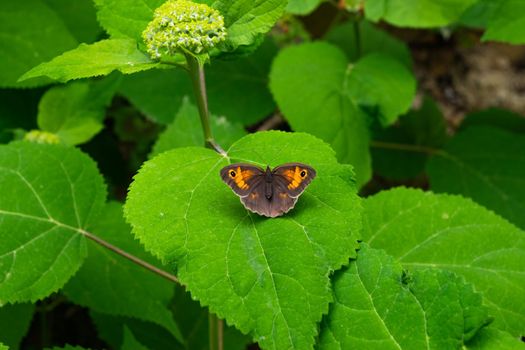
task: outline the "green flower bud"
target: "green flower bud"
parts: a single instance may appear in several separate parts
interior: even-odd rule
[[[24,135],[24,140],[30,141],[35,143],[48,144],[56,144],[60,143],[60,141],[59,137],[55,134],[48,132],[40,130],[31,130]]]
[[[153,59],[159,59],[165,56],[172,56],[176,53],[182,53],[189,52],[195,54],[203,53],[209,50],[221,42],[225,40],[226,34],[223,17],[214,9],[205,4],[200,4],[185,0],[170,0],[165,3],[155,10],[154,17],[142,34],[143,39],[147,46],[147,50]]]

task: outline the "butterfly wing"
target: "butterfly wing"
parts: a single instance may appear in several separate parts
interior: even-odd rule
[[[223,181],[229,186],[230,186],[235,193],[242,198],[248,196],[251,191],[262,183],[263,185],[264,176],[264,172],[261,168],[248,164],[240,163],[236,163],[227,166],[221,169],[220,174]]]
[[[274,193],[277,197],[282,193],[287,193],[291,198],[296,198],[300,196],[311,182],[316,176],[316,171],[311,167],[305,164],[299,163],[287,163],[277,167],[272,171],[274,183]]]

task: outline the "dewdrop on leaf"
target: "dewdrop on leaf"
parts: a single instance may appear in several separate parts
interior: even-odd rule
[[[147,47],[147,51],[153,59],[160,59],[167,56],[173,56],[177,53],[186,53],[199,54],[207,52],[221,42],[225,40],[226,34],[226,30],[224,26],[224,20],[218,11],[205,4],[201,4],[186,0],[169,0],[154,11],[154,17],[142,34],[142,37]]]

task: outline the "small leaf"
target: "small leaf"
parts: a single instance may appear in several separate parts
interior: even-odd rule
[[[138,342],[133,335],[133,333],[126,327],[124,327],[124,338],[123,343],[121,349],[124,350],[148,350],[145,346]]]
[[[70,300],[77,304],[87,307],[94,311],[137,318],[156,323],[166,328],[178,339],[182,339],[180,332],[172,317],[168,306],[173,294],[173,283],[137,265],[93,242],[88,243],[88,256],[83,265],[77,273],[64,288],[64,292]],[[105,207],[97,222],[92,226],[92,232],[99,237],[135,256],[150,263],[160,265],[135,241],[130,233],[130,227],[124,222],[121,205],[115,202],[110,202]]]
[[[458,133],[446,146],[443,150],[431,158],[427,167],[431,189],[437,192],[443,192],[459,194],[469,197],[499,214],[520,227],[525,228],[525,166],[525,136],[498,129],[482,126],[473,126],[462,132]]]
[[[32,87],[44,85],[50,83],[50,79],[35,79],[21,83],[16,81],[20,75],[42,62],[46,61],[65,51],[72,49],[78,44],[56,13],[41,0],[26,0],[22,1],[2,1],[0,8],[0,35],[2,39],[0,43],[0,87]]]
[[[41,100],[39,105],[38,124],[42,130],[56,134],[65,144],[74,145],[86,142],[99,132],[103,127],[102,123],[105,116],[105,109],[110,103],[119,82],[119,77],[112,77],[101,81],[87,82],[77,82],[64,86],[56,86],[46,91]]]
[[[492,40],[505,42],[517,45],[521,44],[525,44],[525,17],[523,14],[525,11],[525,3],[521,0],[503,0],[498,2],[497,6],[493,11],[492,15],[487,25],[487,29],[482,38],[483,41],[487,41]]]
[[[384,20],[394,25],[402,27],[431,28],[445,26],[456,22],[467,8],[479,0],[367,0],[365,3],[365,14],[368,19],[372,21]]]
[[[0,308],[0,328],[2,331],[0,334],[0,341],[13,349],[20,349],[21,342],[29,329],[31,321],[32,320],[35,307],[33,304],[25,303],[20,304],[6,305]]]
[[[484,295],[484,304],[489,307],[490,315],[495,317],[494,326],[517,336],[525,332],[525,289],[525,233],[491,212],[467,199],[458,196],[440,195],[402,188],[398,188],[369,197],[365,202],[364,228],[363,235],[365,242],[392,255],[407,269],[424,269],[432,267],[448,270],[464,277],[467,282],[473,284],[475,289]]]
[[[63,82],[75,79],[106,75],[116,70],[125,74],[129,74],[153,68],[159,67],[160,64],[153,61],[142,52],[138,50],[135,41],[127,39],[110,39],[99,41],[91,45],[81,44],[75,49],[66,52],[61,55],[54,58],[50,61],[39,65],[24,74],[19,80],[22,81],[31,78],[45,76]]]
[[[367,349],[371,348],[384,349],[457,349],[480,328],[487,322],[487,309],[481,305],[481,295],[474,292],[471,285],[465,284],[462,279],[450,272],[436,269],[426,269],[405,275],[400,264],[382,251],[371,249],[366,245],[362,245],[356,261],[336,273],[334,277],[334,302],[331,306],[329,314],[325,316],[321,325],[320,340],[320,349]]]
[[[2,235],[0,242],[0,304],[38,300],[57,290],[77,271],[86,255],[86,243],[82,234],[83,230],[91,226],[104,203],[105,189],[103,182],[94,162],[79,150],[58,145],[35,144],[27,142],[16,142],[6,146],[0,146],[0,188],[9,189],[0,195],[0,231]]]
[[[267,33],[281,16],[287,4],[287,0],[218,0],[213,3],[213,7],[217,9],[224,18],[225,24],[227,28],[227,35],[225,44],[230,51],[242,45],[249,45],[255,42],[261,34]]]
[[[327,310],[331,297],[328,273],[347,263],[349,258],[355,256],[356,241],[361,223],[358,199],[348,166],[339,165],[332,150],[320,140],[306,134],[294,134],[279,132],[263,132],[246,136],[230,147],[227,158],[205,148],[182,148],[166,152],[145,163],[131,186],[125,208],[126,218],[132,223],[133,231],[147,249],[167,263],[174,263],[177,267],[177,276],[198,301],[244,333],[250,332],[263,348],[274,349],[290,348],[303,349],[313,347],[317,323]],[[236,161],[244,161],[263,166],[274,166],[287,162],[305,162],[316,169],[317,177],[307,189],[291,212],[282,217],[271,219],[261,217],[244,209],[236,195],[220,180],[219,171],[223,166]]]
[[[197,108],[188,102],[188,99],[184,99],[181,107],[174,121],[159,137],[153,148],[152,153],[150,157],[174,148],[190,146],[204,146],[204,137]],[[246,135],[246,131],[238,124],[233,124],[223,117],[218,118],[212,115],[210,119],[211,128],[214,136],[218,143],[225,149],[229,148],[235,141]]]
[[[408,68],[412,68],[412,60],[410,51],[405,43],[393,36],[389,33],[379,28],[372,23],[366,20],[362,20],[358,22],[359,44],[357,43],[355,25],[353,21],[348,21],[330,30],[326,35],[325,40],[337,46],[346,53],[347,57],[352,62],[358,61],[361,57],[371,53],[380,53],[390,56],[406,66]],[[357,49],[360,44],[360,51]]]

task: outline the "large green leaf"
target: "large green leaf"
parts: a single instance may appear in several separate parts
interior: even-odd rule
[[[0,197],[0,231],[2,235],[0,242],[0,305],[9,302],[32,301],[43,298],[63,286],[68,279],[78,270],[87,252],[83,231],[91,226],[103,204],[105,196],[105,186],[94,162],[79,150],[58,145],[35,144],[27,142],[17,142],[4,146],[0,146],[0,188],[5,189]]]
[[[173,293],[174,287],[173,283],[119,256],[98,244],[90,242],[88,246],[88,256],[83,265],[77,273],[64,288],[64,292],[71,301],[89,308],[94,311],[137,318],[156,323],[168,329],[177,339],[181,340],[181,335],[168,307]],[[122,214],[122,206],[116,202],[111,202],[105,207],[97,222],[91,227],[94,234],[129,253],[150,263],[159,265],[133,238],[129,225],[125,223]]]
[[[333,278],[334,288],[334,302],[331,306],[329,314],[324,317],[321,328],[319,349],[459,349],[465,340],[469,339],[488,322],[487,308],[481,305],[481,295],[474,292],[472,286],[467,284],[459,277],[450,272],[437,269],[428,269],[405,273],[400,265],[382,251],[371,249],[366,245],[362,245],[357,258],[351,265],[337,272]]]
[[[356,241],[361,223],[359,202],[349,167],[338,164],[333,151],[321,141],[309,135],[273,131],[248,135],[232,145],[225,157],[205,148],[181,148],[166,152],[145,163],[131,186],[125,208],[126,216],[133,226],[133,231],[149,251],[160,257],[164,262],[176,264],[178,277],[196,299],[243,332],[250,332],[263,348],[272,349],[292,348],[303,349],[313,347],[316,326],[331,300],[329,273],[347,263],[349,258],[355,256]],[[219,171],[225,165],[238,160],[264,166],[274,166],[287,162],[303,162],[317,169],[317,177],[302,196],[293,210],[283,217],[268,219],[246,211],[230,188],[221,181]]]
[[[117,70],[125,74],[129,74],[157,67],[160,65],[154,62],[142,52],[138,50],[137,46],[135,41],[127,39],[112,39],[99,41],[91,45],[83,44],[74,49],[54,58],[50,61],[39,65],[24,74],[19,80],[24,80],[36,77],[45,76],[63,82],[76,79],[105,75]]]
[[[191,104],[185,99],[174,121],[159,137],[153,148],[151,156],[155,155],[174,148],[192,146],[204,146],[204,136],[197,108]],[[246,131],[238,124],[233,124],[223,117],[218,118],[212,115],[210,118],[211,129],[216,140],[223,149],[228,148],[236,141],[245,135]]]
[[[103,128],[103,120],[105,116],[105,110],[111,101],[118,85],[120,77],[114,76],[103,80],[88,82],[74,82],[68,85],[62,86],[56,86],[46,91],[41,100],[39,105],[38,122],[40,129],[56,134],[65,144],[74,145],[83,143],[89,140]]]
[[[207,92],[210,111],[217,115],[224,115],[230,120],[239,122],[245,125],[252,124],[267,116],[276,108],[267,86],[267,81],[271,63],[277,50],[275,44],[268,39],[250,56],[231,61],[214,60],[210,65],[205,67]],[[194,102],[194,94],[188,74],[182,70],[151,70],[149,71],[124,77],[120,90],[134,105],[150,118],[160,123],[166,124],[170,123],[181,106],[182,100],[187,95]],[[148,89],[143,88],[148,85]]]
[[[230,50],[234,49],[240,46],[250,45],[260,39],[260,35],[268,32],[283,13],[288,1],[286,0],[218,0],[213,3],[213,7],[217,9],[223,15],[227,31],[227,35],[225,45]]]
[[[367,199],[365,205],[363,240],[373,247],[383,249],[396,258],[407,269],[422,269],[433,267],[449,270],[461,275],[479,291],[483,293],[485,303],[490,309],[491,316],[495,316],[494,325],[515,335],[522,335],[525,331],[525,295],[525,233],[493,213],[467,199],[458,196],[440,195],[414,190],[400,188],[380,193]]]
[[[499,214],[520,227],[525,229],[525,169],[525,136],[485,126],[472,126],[456,135],[445,147],[443,151],[438,153],[430,159],[427,168],[429,176],[431,189],[435,191],[460,194],[471,198]]]
[[[21,83],[16,82],[18,78],[25,72],[37,65],[52,58],[61,53],[75,47],[78,43],[55,12],[40,0],[27,0],[23,1],[2,1],[0,8],[0,53],[0,87],[32,87],[49,83],[50,79],[35,79]]]
[[[525,44],[525,2],[521,0],[502,0],[497,2],[497,6],[493,11],[492,15],[487,25],[487,29],[481,40],[493,40],[507,42],[513,44]]]
[[[445,26],[456,22],[467,8],[479,0],[367,0],[365,3],[365,14],[367,18],[373,21],[384,20],[397,26],[410,27],[427,28]]]
[[[79,42],[88,43],[94,42],[101,33],[102,30],[97,22],[94,4],[93,0],[77,0],[73,1],[67,0],[44,0],[46,4],[52,8],[60,17],[62,19],[69,30]]]
[[[366,20],[362,20],[357,23],[353,21],[348,21],[341,25],[335,27],[326,34],[325,39],[329,42],[337,46],[344,51],[351,62],[356,62],[363,56],[372,53],[380,53],[391,56],[403,64],[409,69],[412,65],[411,54],[406,44],[400,40]],[[359,43],[356,41],[359,37]],[[356,25],[358,30],[356,32]]]
[[[147,25],[153,18],[153,13],[155,9],[165,2],[165,0],[143,0],[138,2],[134,0],[95,0],[97,10],[97,17],[102,27],[109,33],[112,38],[131,38],[136,42],[141,43],[142,39],[141,35]]]
[[[19,349],[22,340],[29,328],[32,319],[35,306],[29,303],[23,303],[21,304],[6,305],[0,308],[0,329],[2,330],[0,333],[0,341],[7,345],[14,350]]]

